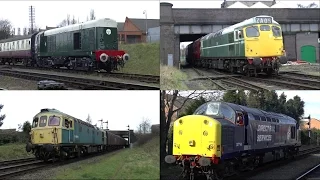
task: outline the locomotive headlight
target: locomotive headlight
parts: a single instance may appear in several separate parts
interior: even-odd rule
[[[104,63],[107,61],[108,61],[108,55],[104,53],[103,52],[100,56],[100,61]]]
[[[124,59],[122,60],[128,61],[129,59],[129,55],[126,53],[125,53],[122,58]]]
[[[189,142],[189,146],[194,146],[195,145],[195,141],[194,140],[190,140]]]

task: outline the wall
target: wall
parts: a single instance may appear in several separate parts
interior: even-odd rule
[[[301,47],[307,45],[311,45],[315,47],[316,49],[316,62],[320,62],[319,59],[319,54],[318,33],[297,33],[296,36],[296,45],[297,59],[301,60]]]
[[[311,121],[311,129],[314,128],[315,128],[320,130],[320,121],[314,118],[312,118]],[[301,129],[308,129],[309,127],[307,124],[307,122],[303,122],[303,124],[301,124]]]
[[[159,42],[160,40],[160,25],[159,27],[151,28],[148,29],[148,33],[147,42]]]

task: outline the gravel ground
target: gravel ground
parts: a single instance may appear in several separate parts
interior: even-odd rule
[[[37,81],[34,81],[17,78],[6,76],[4,76],[0,75],[0,88],[3,88],[9,90],[37,90]]]
[[[27,180],[34,179],[53,179],[57,176],[59,172],[65,171],[65,168],[80,169],[82,165],[83,166],[90,164],[93,164],[99,162],[102,158],[102,156],[111,156],[121,151],[122,150],[118,150],[118,151],[113,152],[103,155],[90,158],[72,163],[68,164],[53,168],[37,171],[20,176],[15,177],[15,179],[23,179]]]
[[[283,166],[277,167],[271,170],[265,171],[262,173],[249,178],[249,180],[284,180],[295,179],[308,170],[320,163],[320,154],[311,154],[305,158],[294,161],[293,162]]]
[[[299,71],[299,72],[311,75],[316,75],[320,76],[320,64],[305,64],[301,65],[295,65],[281,66],[280,68],[280,72],[283,71]]]

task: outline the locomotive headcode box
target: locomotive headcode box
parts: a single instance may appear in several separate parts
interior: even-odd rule
[[[257,17],[255,19],[257,24],[258,23],[262,23],[260,24],[264,23],[267,24],[272,23],[272,17]]]

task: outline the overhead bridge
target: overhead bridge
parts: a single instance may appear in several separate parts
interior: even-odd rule
[[[284,44],[287,55],[290,60],[301,59],[301,52],[304,46],[310,46],[314,47],[317,62],[319,62],[319,45],[318,41],[320,34],[320,8],[292,8],[281,9],[277,8],[241,9],[228,8],[196,9],[180,9],[172,8],[172,3],[160,3],[160,48],[160,58],[162,64],[167,65],[169,57],[173,56],[173,65],[177,67],[179,66],[180,54],[180,42],[193,41],[209,33],[214,32],[247,19],[260,15],[268,15],[274,17],[275,21],[279,22],[282,28],[284,39]]]

